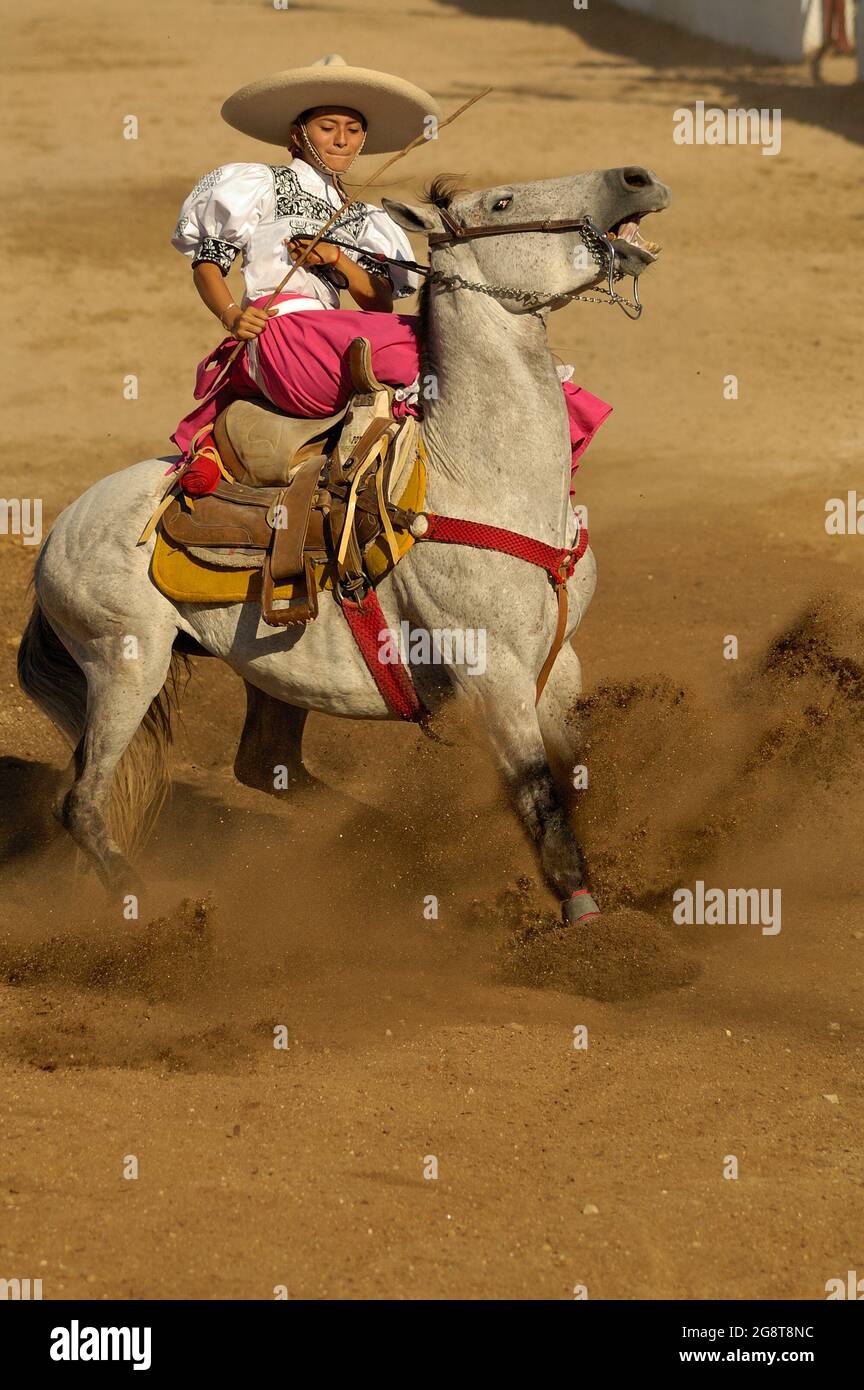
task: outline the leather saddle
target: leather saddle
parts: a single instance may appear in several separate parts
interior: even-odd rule
[[[394,527],[410,530],[418,515],[395,505],[401,482],[413,466],[416,425],[412,419],[395,420],[392,414],[393,389],[378,381],[371,367],[371,344],[360,337],[351,344],[349,356],[353,394],[344,410],[326,419],[287,418],[266,401],[237,400],[225,409],[213,425],[213,440],[223,476],[214,492],[193,499],[180,492],[162,513],[161,527],[170,542],[216,568],[256,567],[262,569],[261,610],[264,621],[274,627],[308,622],[317,616],[320,566],[333,565],[338,592],[361,597],[371,581],[364,568],[363,551],[380,536],[389,548],[394,565],[400,557]],[[277,603],[275,587],[292,579],[293,599]]]

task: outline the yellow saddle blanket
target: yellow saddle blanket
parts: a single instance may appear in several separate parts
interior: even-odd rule
[[[177,601],[210,604],[261,601],[262,570],[258,568],[222,568],[194,557],[165,537],[160,527],[157,533],[150,569],[152,581],[165,596]],[[426,471],[423,459],[418,453],[406,484],[396,503],[403,509],[417,512],[425,510]],[[364,553],[364,566],[374,586],[394,567],[388,546],[379,538],[369,544]],[[332,589],[336,572],[335,564],[327,562],[314,565],[319,589]],[[285,601],[295,598],[297,586],[304,592],[304,581],[300,579],[277,584],[274,589],[274,598]],[[414,538],[405,530],[395,527],[399,559],[414,545]]]

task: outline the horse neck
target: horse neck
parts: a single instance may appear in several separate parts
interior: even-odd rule
[[[432,291],[423,306],[424,357],[420,385],[426,389],[422,434],[429,458],[428,502],[431,510],[519,530],[553,544],[564,543],[568,509],[570,448],[566,410],[559,380],[547,341],[545,324],[536,314],[510,314],[490,297],[469,290]]]

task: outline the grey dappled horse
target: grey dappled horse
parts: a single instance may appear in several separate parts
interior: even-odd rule
[[[261,622],[257,603],[217,606],[171,602],[153,586],[148,573],[152,541],[138,548],[135,543],[164,486],[166,460],[151,458],[99,480],[60,515],[38,558],[35,579],[36,602],[19,654],[20,683],[75,745],[74,781],[58,809],[62,820],[112,891],[126,891],[135,878],[120,845],[108,830],[108,810],[121,804],[129,833],[164,794],[178,652],[202,649],[225,662],[246,681],[249,710],[234,770],[242,781],[272,793],[274,766],[286,763],[298,782],[304,776],[299,748],[308,710],[351,718],[391,718],[336,602],[323,601],[318,619],[304,628],[272,629]],[[611,234],[621,270],[636,277],[653,259],[635,229],[641,215],[666,207],[670,193],[649,171],[632,167],[452,194],[441,191],[424,207],[385,201],[391,216],[409,232],[435,235],[456,224],[501,232],[429,248],[435,279],[422,293],[423,377],[433,373],[438,391],[424,405],[422,436],[429,457],[427,507],[434,512],[500,526],[561,548],[572,542],[569,435],[565,406],[546,330],[546,316],[599,278],[579,230],[519,230],[521,224],[589,218],[601,232]],[[498,765],[536,848],[546,881],[565,903],[585,883],[584,861],[550,768],[571,769],[576,755],[564,719],[581,689],[580,661],[566,641],[535,709],[535,681],[553,640],[557,609],[546,573],[514,557],[452,545],[416,544],[377,590],[389,628],[486,629],[486,670],[456,665],[412,668],[419,695],[433,712],[448,697],[472,701],[483,715]],[[571,577],[568,640],[588,606],[595,584],[595,562],[589,548]]]

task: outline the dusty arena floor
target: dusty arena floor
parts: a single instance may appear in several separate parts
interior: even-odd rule
[[[417,78],[450,110],[485,84],[496,91],[379,189],[410,199],[435,171],[460,172],[472,186],[643,163],[674,189],[638,326],[612,310],[577,304],[552,318],[551,344],[584,385],[616,406],[579,473],[601,579],[577,643],[587,678],[582,713],[591,783],[578,824],[609,923],[587,931],[581,965],[550,960],[548,974],[523,978],[505,949],[515,925],[554,907],[482,751],[467,743],[430,747],[411,729],[310,719],[307,758],[320,787],[283,803],[238,786],[230,772],[244,710],[241,682],[213,662],[194,661],[177,748],[175,793],[141,862],[151,886],[146,923],[120,921],[49,816],[52,792],[68,755],[58,735],[17,689],[14,666],[36,549],[2,536],[0,965],[0,1276],[42,1278],[45,1298],[270,1298],[280,1284],[295,1298],[569,1299],[580,1284],[592,1299],[824,1298],[825,1280],[864,1268],[861,838],[864,538],[825,534],[825,504],[860,481],[860,151],[864,121],[851,58],[825,63],[826,83],[593,3],[581,13],[562,0],[415,0],[404,26],[378,0],[316,0],[281,11],[246,0],[155,1],[146,7],[84,0],[74,8],[22,5],[7,21],[7,153],[4,497],[44,498],[46,526],[87,484],[129,463],[163,452],[216,332],[169,240],[182,198],[203,170],[258,154],[217,118],[220,101],[243,80],[331,52]],[[672,112],[694,102],[782,109],[782,150],[675,145]],[[694,883],[782,890],[782,927],[673,925],[671,893]],[[438,921],[423,918],[426,895],[440,898]],[[126,375],[139,377],[138,400],[123,399]],[[127,115],[139,118],[139,139],[122,138]]]

